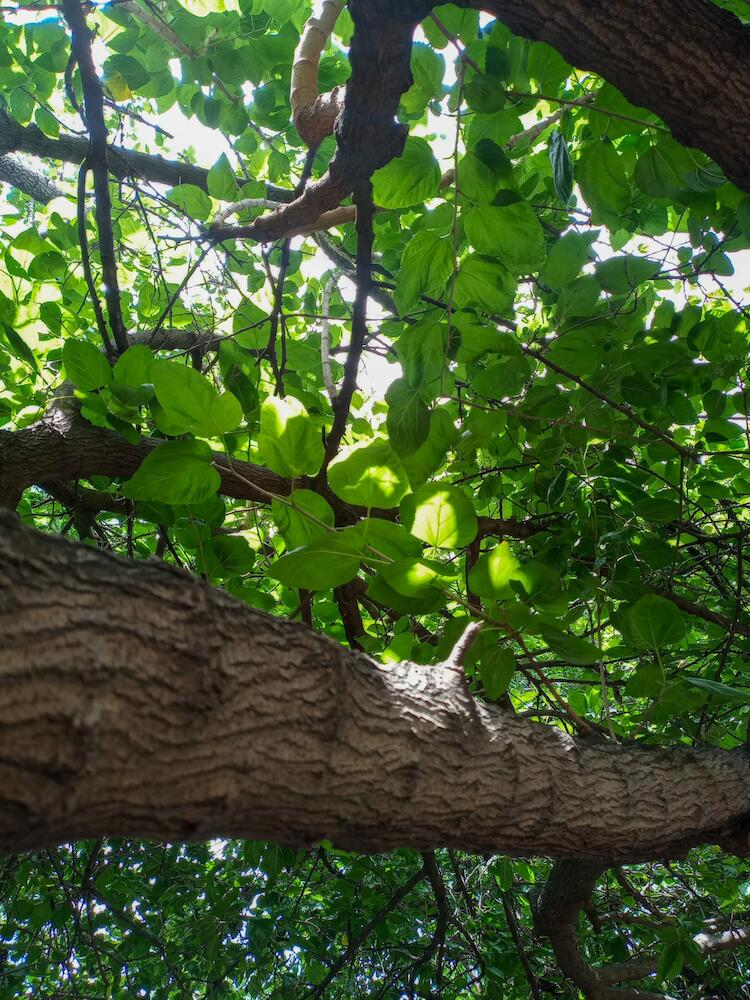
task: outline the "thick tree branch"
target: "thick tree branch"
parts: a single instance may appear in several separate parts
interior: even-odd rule
[[[349,8],[355,27],[350,48],[351,76],[347,84],[343,110],[336,123],[337,150],[324,177],[308,185],[303,194],[293,202],[245,227],[212,227],[210,234],[215,241],[237,238],[266,242],[286,238],[294,233],[303,232],[322,215],[337,208],[359,183],[368,180],[374,171],[402,153],[408,129],[395,121],[400,97],[412,83],[410,64],[413,30],[431,8],[430,0],[350,0]]]
[[[459,6],[479,8],[494,15],[518,35],[544,41],[559,50],[575,67],[593,70],[620,89],[630,101],[659,115],[680,142],[703,150],[723,168],[729,178],[746,191],[750,191],[750,48],[747,31],[737,18],[706,0],[662,0],[657,4],[639,0],[517,0],[458,0]]]
[[[111,175],[120,180],[132,178],[173,187],[183,184],[191,184],[207,190],[208,169],[192,164],[127,149],[120,146],[108,146],[108,168]],[[57,139],[49,138],[35,125],[24,126],[11,117],[0,104],[0,154],[19,151],[41,158],[76,164],[82,163],[88,155],[89,143],[87,139],[76,136],[62,136]],[[294,194],[293,190],[266,183],[267,197],[275,202],[287,202],[292,200]],[[245,182],[244,177],[236,176],[237,185],[240,189]]]
[[[26,528],[9,512],[0,514],[0,634],[4,696],[0,709],[0,850],[15,851],[103,835],[175,840],[221,837],[260,838],[300,845],[328,838],[344,848],[381,852],[401,845],[427,850],[440,846],[526,855],[576,856],[584,852],[606,862],[672,857],[699,843],[747,843],[747,817],[750,812],[750,760],[744,750],[614,745],[595,739],[574,739],[560,730],[509,717],[491,705],[467,701],[461,679],[455,672],[404,663],[385,667],[301,626],[262,614],[164,563],[124,560]]]
[[[24,490],[34,485],[40,485],[50,493],[50,486],[100,475],[123,478],[132,476],[149,453],[164,442],[157,438],[143,438],[134,445],[115,431],[90,424],[81,414],[79,402],[62,389],[42,420],[18,431],[0,430],[0,506],[15,508]],[[291,492],[292,482],[263,467],[215,452],[212,460],[221,477],[220,494],[267,505],[271,495],[286,496]],[[480,529],[486,534],[498,534],[516,538],[526,538],[548,528],[544,522],[480,518]],[[340,525],[352,524],[367,514],[366,509],[346,504],[325,485],[317,486],[312,479],[303,478],[295,482],[298,487],[317,488],[331,505]],[[370,513],[375,516],[393,520],[396,511],[374,509]],[[108,504],[100,509],[111,511],[112,507]]]

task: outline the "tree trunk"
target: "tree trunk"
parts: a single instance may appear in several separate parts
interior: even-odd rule
[[[3,697],[0,706],[0,849],[11,852],[89,837],[118,836],[180,841],[220,837],[265,838],[300,846],[326,838],[345,848],[377,852],[403,846],[425,849],[441,846],[518,855],[593,856],[612,862],[676,856],[700,842],[746,848],[750,790],[750,759],[745,751],[612,745],[598,739],[574,739],[557,729],[514,718],[469,696],[461,672],[406,663],[384,667],[297,624],[267,616],[163,563],[128,561],[25,528],[11,512],[0,513],[0,638]]]

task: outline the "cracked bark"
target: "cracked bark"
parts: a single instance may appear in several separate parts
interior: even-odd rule
[[[302,846],[328,837],[343,848],[380,852],[401,846],[428,850],[439,846],[522,855],[577,856],[583,852],[607,862],[672,857],[699,843],[747,844],[745,818],[750,810],[750,759],[743,750],[615,746],[596,739],[575,739],[556,729],[507,716],[493,706],[468,701],[457,673],[407,663],[385,667],[299,625],[264,615],[162,562],[131,562],[28,529],[10,512],[0,513],[0,635],[4,697],[0,706],[0,850],[18,851],[102,835],[177,840],[219,837],[262,838]]]

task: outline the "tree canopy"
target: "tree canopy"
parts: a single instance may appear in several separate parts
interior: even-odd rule
[[[750,616],[747,611],[750,459],[748,263],[750,254],[750,3],[545,0],[323,0],[68,0],[7,4],[0,28],[0,814],[0,998],[410,998],[746,999],[750,997]]]

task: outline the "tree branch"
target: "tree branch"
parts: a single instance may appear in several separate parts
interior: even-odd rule
[[[80,0],[63,0],[63,12],[72,34],[72,54],[78,64],[82,84],[86,121],[90,137],[90,148],[82,169],[83,181],[78,190],[85,192],[85,176],[87,165],[94,176],[95,207],[105,298],[112,335],[119,353],[124,353],[128,346],[127,337],[122,315],[115,253],[107,151],[107,131],[104,116],[104,96],[91,51],[92,37]]]
[[[0,708],[0,850],[16,852],[70,840],[107,836],[181,841],[223,837],[269,839],[302,846],[327,837],[346,850],[383,851],[400,846],[429,850],[440,846],[527,855],[577,856],[584,852],[608,863],[678,856],[697,843],[746,843],[750,805],[750,759],[746,752],[707,747],[616,746],[510,717],[493,706],[468,700],[456,673],[407,663],[381,665],[302,626],[262,614],[162,562],[125,560],[28,529],[8,511],[0,514],[0,637],[5,695]],[[598,808],[590,808],[594,786]]]
[[[644,5],[643,0],[603,0],[587,5],[578,0],[458,0],[458,6],[478,8],[494,15],[518,35],[549,43],[576,67],[593,70],[622,91],[630,101],[659,115],[680,142],[703,150],[723,168],[729,178],[746,191],[750,191],[750,49],[747,32],[738,19],[715,4],[701,0],[660,0],[659,4]],[[668,39],[668,58],[663,47]]]

